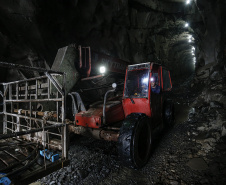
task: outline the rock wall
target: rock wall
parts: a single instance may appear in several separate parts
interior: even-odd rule
[[[219,63],[222,59],[223,50],[225,43],[221,39],[225,37],[224,33],[223,20],[225,5],[224,1],[197,0],[186,6],[184,2],[176,0],[161,1],[153,0],[148,1],[140,0],[73,0],[65,1],[61,0],[57,1],[51,0],[47,1],[27,0],[4,0],[0,2],[0,42],[2,43],[0,47],[0,60],[8,62],[19,63],[26,65],[37,66],[51,66],[58,48],[74,43],[80,44],[85,46],[89,45],[94,50],[135,63],[150,61],[161,63],[169,67],[174,79],[186,77],[192,74],[196,67],[197,80],[202,80],[210,77],[210,75],[217,76],[214,69],[211,71],[212,64]],[[23,71],[11,71],[6,79],[10,81],[13,73],[16,79],[29,77],[36,74],[28,74]],[[192,46],[196,46],[196,52],[197,62],[195,67],[191,53]],[[5,81],[6,72],[0,72],[1,81]],[[188,43],[188,35],[192,35],[193,39],[191,43]],[[190,26],[186,28],[184,26],[185,22],[189,22]]]
[[[223,53],[224,48],[223,46],[225,42],[225,35],[224,37],[225,29],[223,24],[223,20],[225,16],[225,11],[226,7],[225,2],[221,1],[202,1],[197,1],[197,6],[202,17],[206,28],[203,33],[199,35],[200,39],[199,46],[200,49],[198,55],[199,61],[198,59],[196,70],[197,80],[208,80],[215,81],[222,80],[222,71],[218,69],[221,68],[224,61]]]

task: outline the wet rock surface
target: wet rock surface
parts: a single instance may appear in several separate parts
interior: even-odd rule
[[[37,67],[51,67],[58,49],[73,43],[84,46],[90,46],[92,50],[131,62],[136,63],[147,61],[153,61],[163,64],[168,67],[174,76],[190,75],[194,70],[194,56],[190,54],[192,45],[198,46],[195,53],[198,65],[197,75],[200,80],[208,78],[211,74],[211,80],[216,80],[221,79],[220,70],[210,71],[210,67],[205,65],[213,62],[217,64],[219,60],[216,56],[220,55],[224,48],[219,48],[225,41],[223,34],[225,5],[225,1],[210,1],[204,0],[194,1],[185,7],[185,1],[179,0],[169,0],[165,1],[149,0],[112,0],[108,1],[90,0],[85,1],[81,0],[57,1],[51,0],[47,2],[32,0],[26,0],[24,1],[1,1],[0,4],[0,42],[2,43],[0,47],[0,57],[1,61]],[[22,70],[7,70],[1,69],[0,81],[8,81],[29,78],[37,75],[30,71],[29,73]],[[192,35],[192,44],[187,44],[187,38]],[[187,28],[183,27],[187,21],[191,25]]]
[[[225,184],[226,180],[225,174],[226,174],[226,112],[222,102],[214,101],[207,101],[200,92],[198,88],[194,89],[189,88],[188,82],[175,89],[173,97],[175,101],[176,110],[176,118],[174,127],[169,130],[164,130],[154,142],[153,149],[150,159],[147,165],[141,169],[131,169],[121,165],[117,152],[117,144],[83,137],[76,137],[71,144],[69,152],[70,165],[59,170],[39,180],[43,184],[134,184],[170,184],[174,185],[195,184]]]

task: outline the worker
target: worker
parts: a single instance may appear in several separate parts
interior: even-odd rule
[[[155,93],[159,94],[160,92],[160,87],[161,86],[157,85],[157,78],[154,76],[152,76],[151,79],[151,90],[154,94]]]

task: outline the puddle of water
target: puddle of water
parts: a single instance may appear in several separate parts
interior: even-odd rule
[[[177,103],[177,101],[174,106],[175,106],[175,124],[178,124],[188,120],[189,111],[190,113],[192,108],[190,107],[189,106],[189,105],[181,103]]]

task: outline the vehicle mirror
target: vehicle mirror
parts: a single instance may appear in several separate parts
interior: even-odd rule
[[[117,85],[116,83],[113,83],[112,86],[114,89],[118,86]]]

